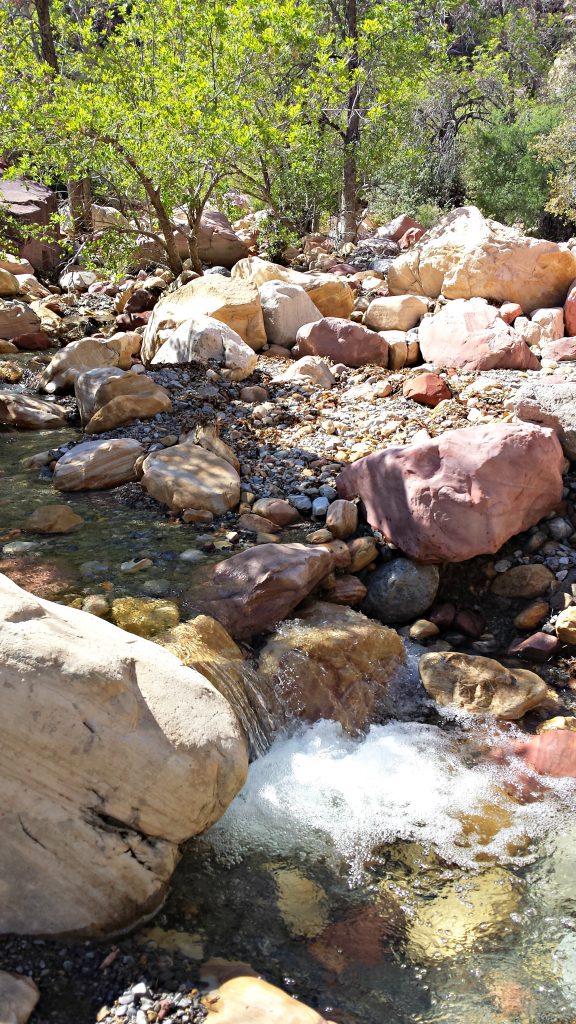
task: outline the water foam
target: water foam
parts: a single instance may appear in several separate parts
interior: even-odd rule
[[[250,850],[265,850],[284,857],[297,852],[348,864],[352,880],[361,878],[365,861],[376,846],[398,840],[412,840],[434,849],[449,862],[471,867],[488,854],[503,862],[527,860],[526,838],[544,834],[553,823],[557,827],[568,796],[574,805],[574,783],[560,785],[541,801],[520,806],[503,792],[502,786],[514,777],[514,770],[474,756],[474,744],[486,747],[486,729],[446,732],[433,725],[395,722],[372,727],[364,740],[349,738],[335,722],[322,721],[289,737],[277,738],[267,754],[252,764],[246,786],[208,836],[217,853],[238,858]],[[482,821],[488,814],[486,808],[496,808],[497,827],[492,832],[465,827],[471,816]]]

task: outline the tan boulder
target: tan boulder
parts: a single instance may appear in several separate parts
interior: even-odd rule
[[[0,970],[0,1024],[26,1024],[39,999],[40,995],[38,988],[32,979],[22,974],[17,974]]]
[[[238,505],[240,498],[240,478],[235,468],[228,461],[189,440],[163,451],[150,453],[144,461],[141,483],[145,490],[158,501],[174,510],[193,509],[203,509],[220,516]]]
[[[74,383],[74,391],[81,421],[83,426],[89,422],[97,408],[96,395],[100,387],[112,377],[122,377],[124,372],[119,367],[107,366],[88,370],[78,375]]]
[[[201,315],[197,315],[183,322],[168,335],[150,362],[154,365],[170,364],[183,365],[192,362],[207,364],[209,360],[215,360],[225,367],[222,375],[233,380],[243,380],[253,372],[257,364],[257,355],[251,347],[244,342],[238,333],[226,324],[212,317]]]
[[[330,504],[326,517],[326,526],[333,536],[341,540],[345,540],[355,532],[358,524],[358,510],[356,505],[352,502],[346,500],[338,499]]]
[[[28,532],[47,534],[66,534],[76,529],[84,523],[83,518],[75,513],[68,505],[56,504],[39,506],[22,522],[22,529]]]
[[[454,706],[470,714],[489,714],[503,720],[517,720],[531,710],[546,702],[548,695],[547,684],[535,673],[522,669],[508,670],[497,661],[479,656],[470,656],[454,652],[432,652],[421,656],[418,670],[427,693],[441,706]]]
[[[172,403],[169,393],[145,374],[125,373],[121,371],[121,376],[110,377],[97,388],[94,397],[94,412],[84,429],[89,434],[104,432],[137,419],[147,419],[159,413],[172,411]]]
[[[59,459],[55,467],[53,478],[54,487],[62,492],[98,489],[108,489],[136,479],[136,460],[145,454],[142,445],[133,438],[116,439],[85,442],[76,446]]]
[[[22,289],[18,280],[10,271],[0,268],[0,297],[5,298],[9,298],[20,293],[24,289]]]
[[[416,326],[428,311],[428,300],[417,295],[409,294],[378,297],[372,300],[364,316],[364,324],[375,331],[385,331],[396,330],[405,332]]]
[[[132,357],[138,355],[140,352],[142,341],[142,336],[132,331],[116,333],[106,340],[106,345],[112,352],[116,353],[117,359],[117,365],[120,369],[127,370],[132,366]]]
[[[42,327],[40,318],[27,303],[14,300],[6,300],[0,299],[0,338],[8,340],[33,332],[37,331]]]
[[[289,366],[276,380],[281,382],[295,380],[302,380],[307,381],[325,390],[331,389],[335,383],[335,379],[326,361],[322,358],[318,356],[304,356]]]
[[[462,207],[449,213],[413,247],[393,262],[388,273],[388,289],[393,295],[409,293],[437,297],[442,293],[449,299],[483,297],[496,302],[516,302],[528,313],[539,308],[563,305],[571,282],[576,278],[576,256],[567,248],[555,243],[523,235],[516,229],[485,218],[476,207]]]
[[[208,1013],[208,1022],[213,1020],[215,1024],[326,1024],[326,1020],[319,1013],[262,979],[251,976],[238,976],[225,981],[204,1000]]]
[[[122,342],[112,346],[106,339],[90,338],[85,338],[71,343],[56,353],[42,375],[41,385],[44,390],[51,393],[62,390],[72,389],[77,378],[80,374],[96,368],[111,367],[119,367],[120,362],[126,363],[123,357],[124,350]]]
[[[0,354],[11,354],[15,353],[19,351],[18,347],[11,341],[0,339]]]
[[[245,782],[247,763],[246,743],[227,703],[201,674],[183,666],[171,653],[86,612],[41,600],[0,576],[2,739],[0,758],[2,783],[2,841],[0,848],[2,886],[1,933],[99,935],[124,929],[151,915],[162,904],[170,877],[179,858],[178,844],[212,826]]]
[[[5,426],[23,429],[49,430],[62,428],[67,425],[66,412],[64,408],[52,403],[38,399],[20,392],[0,391],[0,426]]]
[[[192,607],[216,618],[234,638],[246,638],[270,629],[292,612],[331,572],[334,560],[328,551],[303,544],[282,544],[266,543],[233,556],[215,565],[210,580],[203,586],[197,587],[189,596],[189,603]]]
[[[143,336],[141,355],[144,362],[149,363],[167,337],[160,332],[176,328],[185,321],[190,320],[200,315],[209,317],[228,325],[256,352],[266,344],[266,336],[259,294],[255,284],[233,278],[226,278],[220,275],[211,275],[196,279],[176,290],[162,297],[155,307]]]
[[[46,298],[51,296],[50,290],[40,283],[34,274],[22,274],[16,278],[20,291],[29,298],[38,299]]]
[[[576,645],[576,607],[571,606],[561,611],[558,616],[556,622],[556,633],[561,642],[573,645]]]
[[[18,276],[22,274],[34,274],[34,269],[29,261],[19,256],[4,252],[0,257],[0,269],[9,271],[13,275]]]
[[[538,563],[519,565],[497,575],[494,580],[491,587],[492,591],[499,596],[510,598],[532,598],[539,597],[548,592],[555,581],[555,576],[545,565]]]
[[[307,274],[269,262],[258,257],[253,256],[239,261],[232,269],[232,277],[251,282],[259,287],[268,281],[279,281],[300,286],[308,293],[309,297],[322,316],[348,318],[354,308],[354,294],[348,283],[339,276],[331,274]]]
[[[267,642],[260,655],[259,674],[286,705],[290,713],[308,721],[317,721],[324,718],[338,721],[349,733],[366,729],[373,719],[375,707],[391,679],[404,660],[404,647],[396,631],[373,621],[360,613],[333,603],[315,602],[303,610],[297,619],[283,623]]]

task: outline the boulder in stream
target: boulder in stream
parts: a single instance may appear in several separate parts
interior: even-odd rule
[[[30,430],[48,430],[61,429],[67,425],[67,413],[64,408],[53,403],[19,392],[0,391],[0,426],[4,426]]]
[[[136,479],[136,461],[145,454],[142,445],[133,438],[118,438],[116,439],[85,442],[74,447],[59,459],[54,469],[53,484],[56,489],[64,492],[109,489]]]
[[[419,673],[426,691],[441,707],[452,706],[471,714],[490,714],[499,719],[512,721],[519,719],[529,711],[545,703],[548,697],[548,687],[544,680],[531,671],[520,669],[509,670],[495,660],[478,656],[465,655],[457,652],[430,652],[421,657],[419,663]]]
[[[205,830],[218,819],[246,780],[247,755],[244,737],[225,699],[197,672],[182,665],[173,654],[82,611],[38,599],[0,575],[2,728],[0,801],[2,816],[0,933],[100,935],[123,928],[156,911],[179,857],[178,844]]]

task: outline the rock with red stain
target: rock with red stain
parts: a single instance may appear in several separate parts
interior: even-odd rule
[[[494,423],[489,425],[447,431],[439,437],[400,448],[391,448],[372,454],[346,467],[337,480],[338,494],[345,498],[361,497],[369,524],[408,555],[422,562],[463,561],[483,553],[495,553],[511,537],[527,529],[555,509],[562,498],[564,457],[556,435],[551,429],[525,424]]]
[[[18,349],[24,351],[30,351],[45,350],[51,347],[54,343],[45,331],[41,330],[37,330],[15,336],[11,339]]]
[[[423,372],[405,381],[403,387],[403,396],[425,406],[435,407],[442,401],[453,397],[450,389],[444,380],[436,374],[429,372]]]
[[[346,574],[335,578],[333,586],[327,592],[325,596],[326,601],[331,603],[347,605],[354,607],[360,604],[366,597],[368,592],[367,588],[357,576]]]
[[[437,367],[449,366],[470,371],[483,371],[493,369],[540,369],[540,363],[519,333],[503,321],[498,310],[483,299],[474,298],[469,300],[461,299],[448,303],[435,315],[424,319],[420,325],[418,338],[423,359]]]
[[[359,367],[370,364],[387,367],[389,347],[387,342],[380,334],[361,325],[345,319],[336,317],[325,317],[315,322],[306,324],[297,331],[296,345],[291,352],[296,359],[309,355],[326,357],[350,367]]]
[[[424,234],[424,228],[418,227],[413,227],[408,229],[400,239],[398,243],[401,251],[404,251],[409,248],[420,240]]]
[[[518,303],[508,302],[504,302],[500,308],[499,312],[500,316],[505,323],[511,325],[515,319],[523,315],[523,309]]]
[[[576,337],[566,337],[555,341],[545,342],[540,345],[543,358],[555,361],[555,362],[576,361]]]
[[[485,619],[481,612],[470,609],[462,609],[458,611],[453,620],[453,625],[454,629],[472,638],[477,639],[482,635],[485,627]]]
[[[543,663],[549,660],[558,650],[560,646],[560,640],[555,636],[539,631],[529,636],[515,640],[509,647],[507,653],[516,655],[523,660],[532,661]]]
[[[564,306],[564,314],[565,326],[567,335],[572,336],[576,335],[576,280],[574,280],[570,286]]]
[[[403,910],[393,897],[386,894],[379,897],[375,903],[362,905],[349,911],[340,919],[326,928],[309,946],[311,953],[324,967],[340,976],[347,969],[355,970],[359,967],[376,967],[382,963],[391,942],[403,938],[406,930],[406,922]]]
[[[398,217],[377,229],[376,236],[380,238],[388,238],[393,241],[398,242],[405,236],[408,231],[415,230],[424,230],[420,224],[408,215],[399,215]]]
[[[333,558],[329,552],[316,546],[297,544],[277,544],[269,543],[245,551],[217,564],[209,581],[203,586],[199,586],[189,595],[192,606],[217,619],[234,638],[247,638],[270,629],[292,612],[333,570]]]

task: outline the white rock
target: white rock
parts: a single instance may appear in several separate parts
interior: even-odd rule
[[[319,321],[323,317],[301,285],[272,280],[260,285],[259,289],[268,343],[290,348],[295,344],[297,331],[306,324]]]

